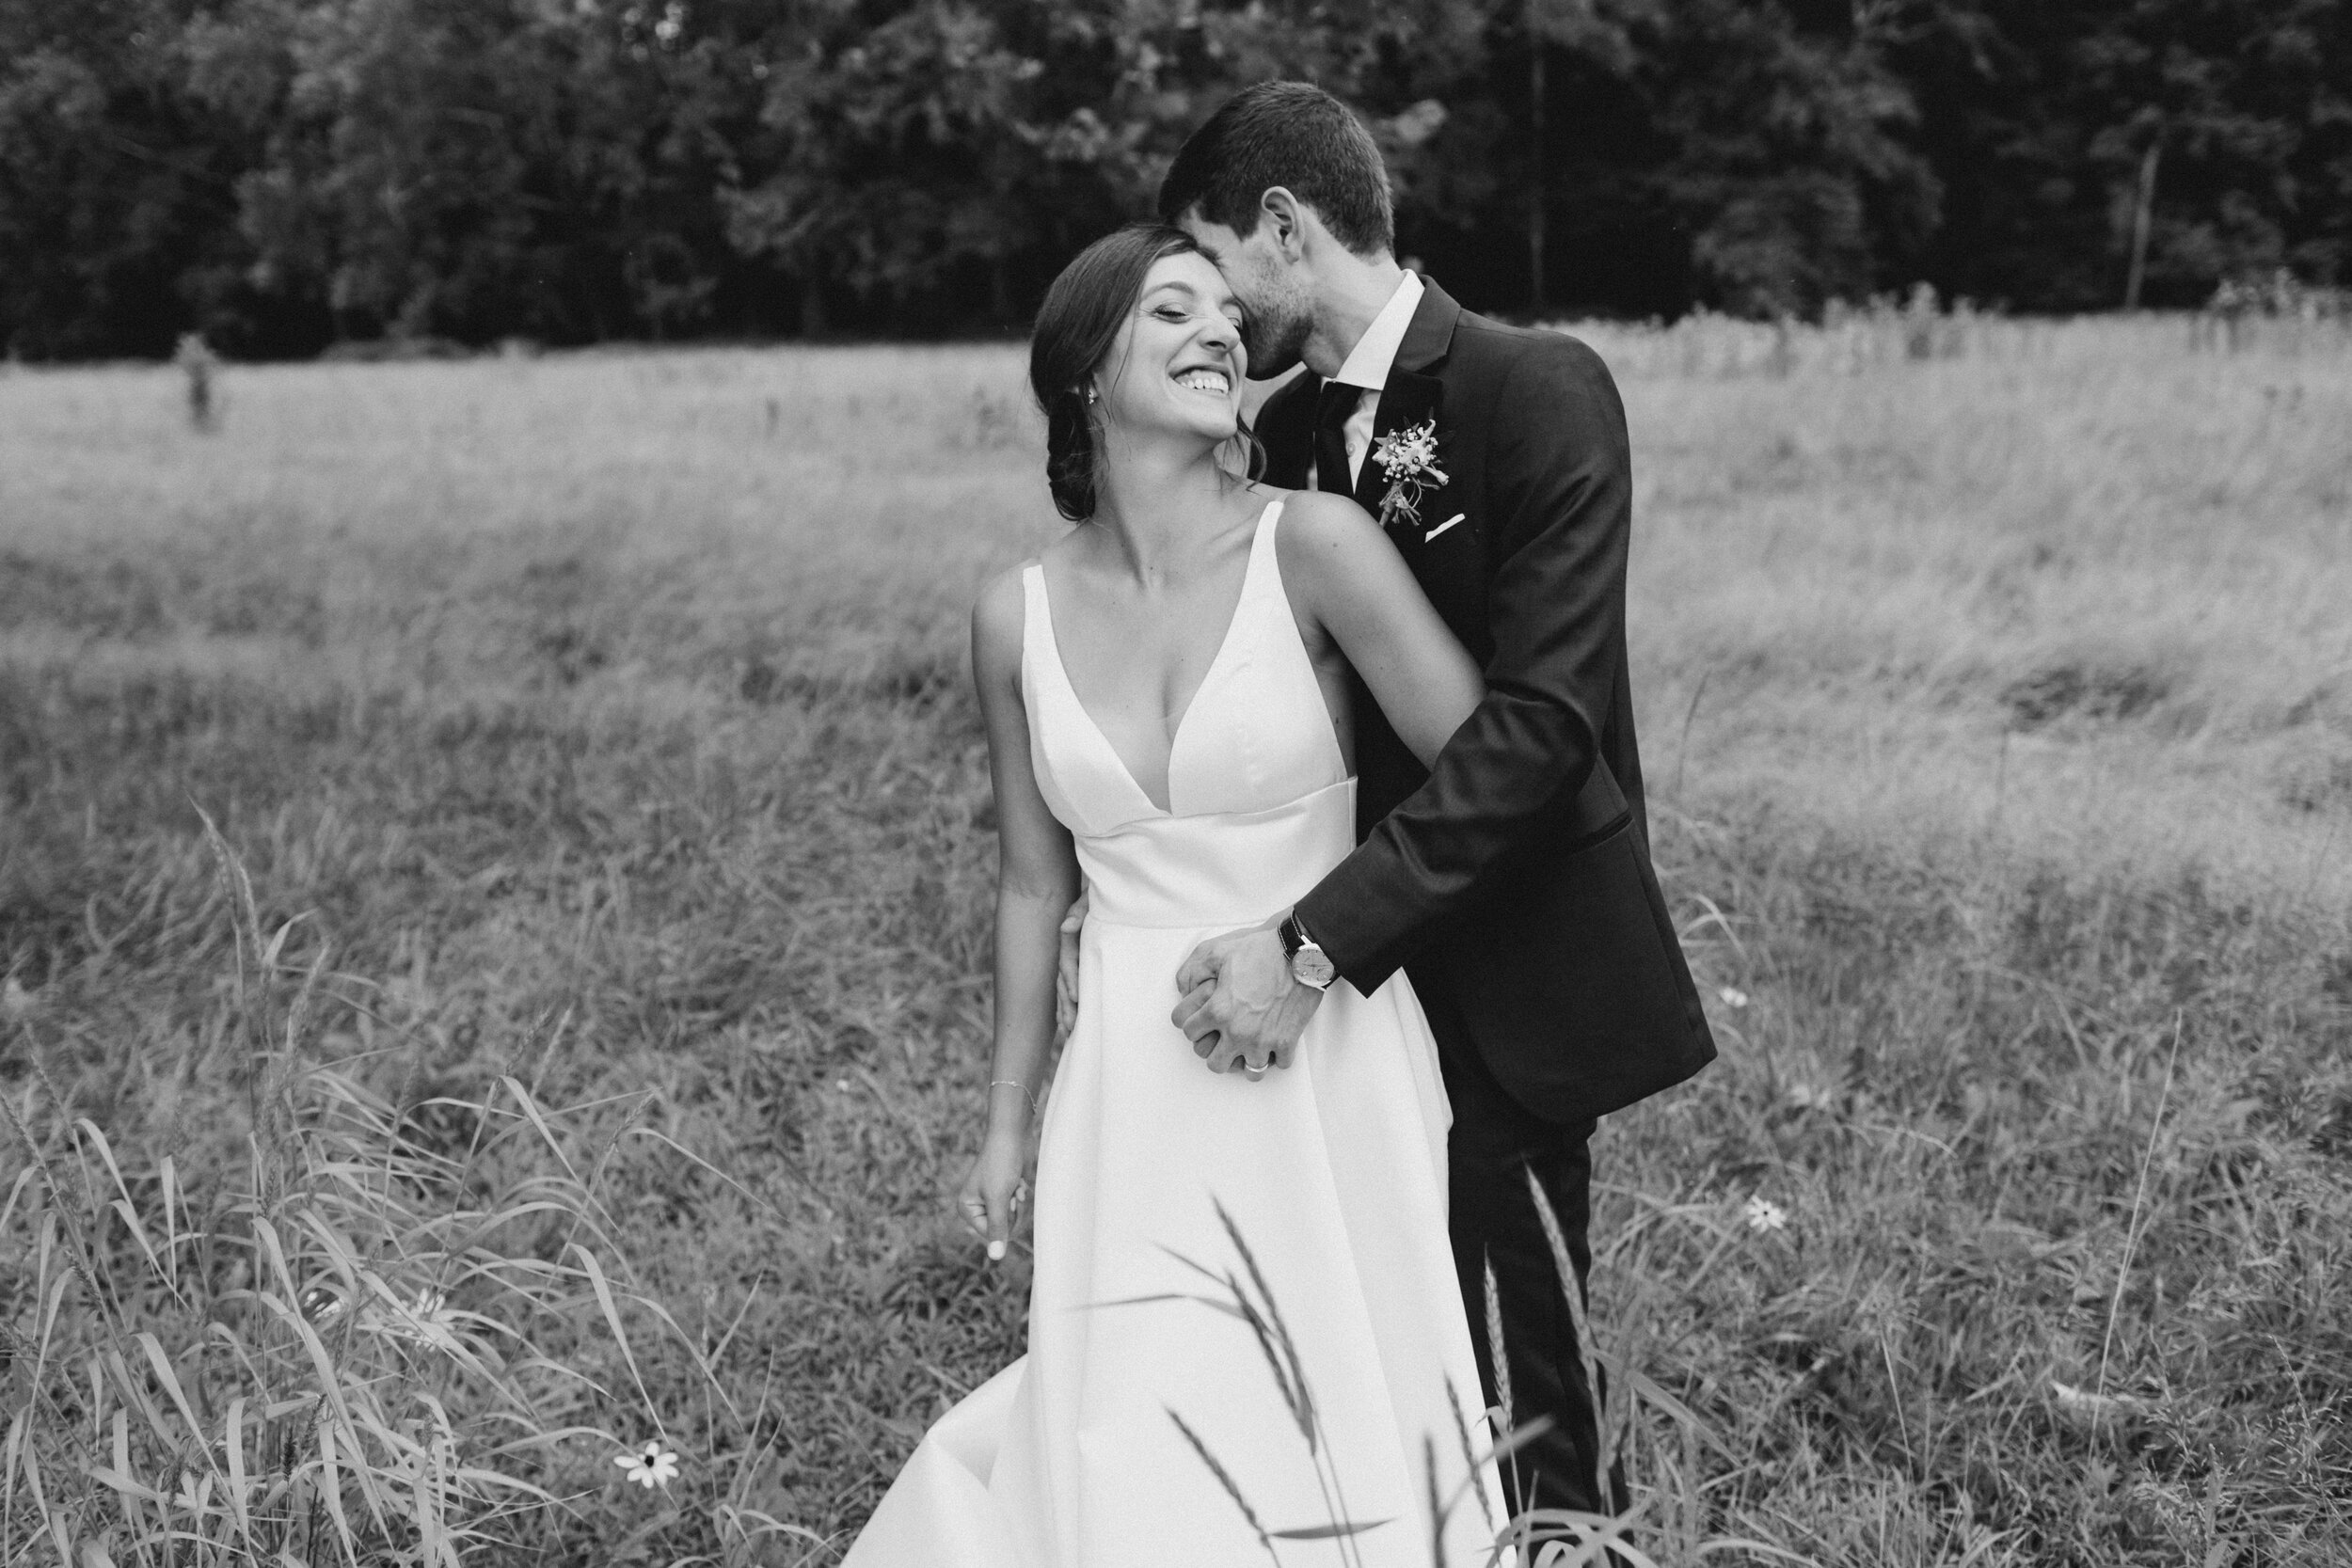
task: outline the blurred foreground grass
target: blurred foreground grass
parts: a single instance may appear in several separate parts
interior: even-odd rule
[[[101,1396],[62,1355],[114,1346],[160,1402],[106,1288],[139,1272],[131,1212],[278,1203],[342,1169],[312,1138],[372,1127],[405,1203],[489,1217],[539,1196],[554,1207],[492,1231],[378,1236],[341,1273],[322,1242],[287,1265],[287,1290],[385,1281],[374,1323],[399,1352],[338,1364],[382,1396],[437,1389],[467,1444],[489,1445],[498,1398],[529,1409],[509,1427],[580,1434],[500,1461],[564,1503],[489,1527],[541,1562],[831,1561],[930,1418],[1019,1350],[1024,1268],[988,1271],[949,1223],[942,1196],[973,1142],[984,1064],[989,808],[961,649],[974,583],[1052,535],[1014,349],[736,351],[230,372],[216,435],[189,432],[167,371],[0,373],[0,1080],[25,1134],[0,1126],[0,1392],[40,1452],[119,1470]],[[1726,1055],[1697,1083],[1603,1126],[1596,1297],[1600,1329],[1658,1387],[1630,1441],[1658,1543],[1741,1535],[1827,1563],[2333,1563],[2352,1555],[2352,356],[2331,338],[2192,355],[2179,321],[1979,326],[1960,357],[1800,356],[1785,374],[1724,374],[1669,333],[1595,332],[1624,379],[1637,454],[1634,646],[1660,860],[1717,1014]],[[199,1314],[133,1292],[178,1377],[233,1379]],[[441,1366],[422,1347],[442,1289],[468,1347],[503,1346],[501,1368]],[[615,1449],[666,1433],[684,1473],[660,1493],[628,1486]],[[124,1451],[160,1497],[204,1461],[193,1438]],[[17,1494],[0,1561],[42,1560],[52,1537]],[[236,1252],[209,1260],[214,1291],[268,1291],[271,1269]],[[249,919],[203,841],[200,807],[251,874]],[[41,1217],[90,1183],[79,1241]],[[87,1500],[65,1528],[96,1540],[112,1516]],[[1742,1219],[1759,1195],[1788,1213],[1776,1231]],[[612,1275],[609,1312],[577,1256]]]

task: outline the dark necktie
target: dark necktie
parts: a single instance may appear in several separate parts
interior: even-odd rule
[[[1318,490],[1352,496],[1354,486],[1344,436],[1344,424],[1359,409],[1363,389],[1345,383],[1327,381],[1320,390],[1315,434],[1315,456]]]

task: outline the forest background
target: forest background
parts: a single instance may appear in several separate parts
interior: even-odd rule
[[[1079,245],[1141,210],[1180,137],[1238,85],[1279,74],[1318,80],[1362,108],[1392,160],[1401,246],[1472,307],[1518,313],[1817,315],[1828,303],[1927,281],[1945,294],[2025,312],[2201,303],[2221,281],[2286,270],[2315,285],[2352,275],[2352,7],[2328,0],[0,0],[0,353],[30,360],[159,355],[191,330],[235,357],[300,357],[342,345],[982,332],[1017,326]]]

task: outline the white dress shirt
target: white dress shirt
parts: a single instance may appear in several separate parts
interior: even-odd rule
[[[1358,408],[1343,425],[1344,445],[1350,466],[1350,490],[1359,479],[1372,442],[1378,402],[1403,339],[1408,329],[1424,291],[1423,283],[1413,272],[1406,271],[1391,295],[1355,345],[1332,381],[1362,388]],[[1321,487],[1311,466],[1309,487]]]

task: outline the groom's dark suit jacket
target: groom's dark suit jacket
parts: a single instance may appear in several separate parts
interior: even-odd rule
[[[1565,1122],[1605,1114],[1693,1075],[1716,1051],[1651,863],[1623,629],[1631,478],[1623,406],[1603,361],[1581,341],[1558,333],[1515,328],[1466,311],[1432,283],[1422,296],[1376,407],[1375,439],[1435,418],[1443,483],[1422,497],[1417,523],[1393,522],[1388,532],[1449,626],[1484,668],[1488,695],[1425,771],[1356,683],[1359,848],[1296,906],[1299,919],[1352,985],[1368,994],[1403,965],[1423,994],[1445,996],[1491,1074],[1526,1109]],[[1306,373],[1270,397],[1256,421],[1273,485],[1303,488],[1312,458],[1320,379]],[[1368,454],[1354,495],[1375,516],[1388,483]]]

